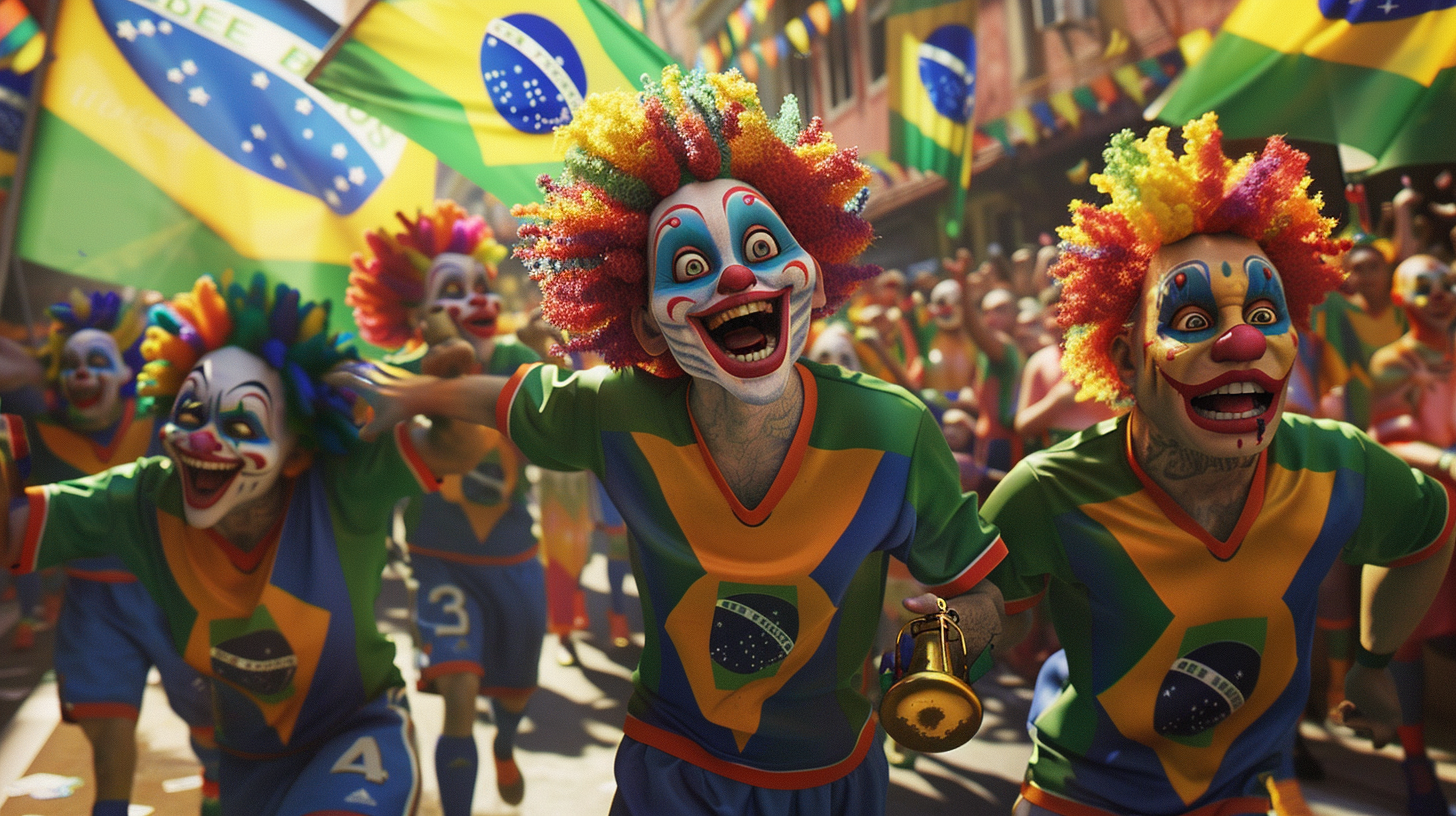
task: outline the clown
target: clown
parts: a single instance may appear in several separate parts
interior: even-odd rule
[[[218,751],[214,742],[209,685],[173,649],[161,610],[119,557],[110,556],[67,561],[64,600],[57,623],[54,657],[63,719],[79,724],[92,748],[96,788],[93,816],[124,815],[130,801],[136,761],[135,727],[150,668],[157,666],[171,706],[189,726],[193,747],[204,766],[203,813],[216,812]],[[49,309],[53,324],[36,373],[54,409],[46,416],[5,415],[6,443],[28,450],[29,485],[42,485],[85,476],[159,452],[153,419],[136,414],[135,375],[141,368],[139,348],[146,312],[138,300],[125,301],[114,292],[75,293]],[[22,383],[6,381],[7,392]]]
[[[546,623],[545,579],[527,503],[526,462],[500,434],[491,431],[489,451],[469,475],[446,477],[439,491],[414,499],[405,511],[414,576],[419,581],[416,615],[422,642],[420,689],[440,693],[445,701],[444,726],[434,752],[444,816],[469,816],[479,760],[473,733],[477,696],[488,695],[497,731],[492,750],[498,790],[508,805],[522,802],[525,782],[513,756],[515,733],[538,682],[538,665]],[[413,371],[426,350],[426,324],[437,326],[427,337],[443,350],[464,351],[457,369],[507,375],[540,357],[515,338],[496,334],[502,303],[491,287],[505,251],[479,216],[469,215],[454,202],[442,201],[413,219],[399,215],[403,229],[392,234],[383,228],[367,235],[370,256],[355,254],[347,297],[365,341],[399,350],[389,359]]]
[[[1413,255],[1396,268],[1392,285],[1392,302],[1408,316],[1410,331],[1374,353],[1369,361],[1374,399],[1371,434],[1407,463],[1449,485],[1456,484],[1456,378],[1453,374],[1452,326],[1456,323],[1456,275],[1447,264],[1429,255]],[[1447,813],[1448,805],[1426,752],[1424,732],[1424,646],[1429,642],[1449,652],[1456,638],[1456,575],[1449,570],[1438,597],[1413,635],[1397,651],[1391,667],[1400,696],[1402,721],[1397,733],[1406,756],[1403,767],[1407,783],[1407,810],[1414,816]]]
[[[962,286],[958,280],[940,280],[931,291],[926,310],[935,330],[927,345],[924,387],[954,394],[971,386],[974,378],[977,349],[964,327],[962,296]]]
[[[1068,662],[1068,684],[1036,721],[1035,750],[1016,813],[1264,814],[1275,800],[1296,795],[1286,758],[1308,694],[1310,649],[1318,584],[1336,558],[1366,564],[1361,651],[1345,687],[1364,718],[1344,712],[1383,744],[1393,732],[1393,687],[1383,664],[1410,632],[1441,581],[1453,544],[1449,498],[1438,482],[1412,470],[1352,426],[1283,413],[1285,387],[1310,307],[1341,279],[1325,258],[1339,252],[1304,174],[1307,158],[1274,137],[1257,158],[1225,159],[1215,118],[1211,115],[1184,127],[1185,155],[1170,152],[1164,127],[1139,140],[1127,131],[1113,138],[1097,188],[1112,199],[1103,209],[1073,201],[1074,225],[1061,229],[1065,249],[1053,272],[1063,283],[1060,318],[1068,330],[1063,365],[1084,396],[1131,407],[1127,416],[1098,425],[1020,463],[986,502],[986,516],[1002,527],[1010,554],[991,576],[1006,594],[1008,613],[1028,609],[1045,595]]]
[[[170,410],[160,429],[166,457],[145,458],[88,477],[28,489],[7,517],[12,562],[25,571],[83,556],[119,555],[163,613],[170,644],[192,667],[212,680],[220,746],[220,812],[226,816],[317,813],[404,814],[411,812],[419,784],[401,678],[393,663],[393,647],[376,627],[372,611],[385,559],[384,535],[395,500],[436,486],[436,473],[460,472],[473,464],[481,448],[476,429],[442,420],[427,427],[402,423],[377,442],[365,443],[355,436],[350,402],[318,378],[331,367],[357,358],[327,331],[328,305],[300,304],[298,292],[281,284],[270,294],[259,274],[248,288],[206,277],[159,309],[142,345],[141,395]],[[10,453],[23,450],[11,436]]]
[[[343,374],[374,405],[379,423],[421,408],[502,428],[537,465],[595,471],[632,532],[634,574],[644,605],[645,645],[616,766],[615,813],[881,813],[888,783],[886,764],[858,674],[873,639],[887,555],[905,560],[916,578],[950,599],[977,651],[999,630],[998,599],[982,578],[1001,557],[997,534],[978,520],[975,500],[960,493],[954,460],[927,409],[906,392],[865,376],[799,359],[812,317],[832,312],[875,269],[851,263],[870,241],[870,226],[858,216],[866,170],[849,150],[838,150],[817,120],[801,129],[792,100],[769,120],[752,86],[736,73],[708,74],[670,68],[641,92],[591,95],[559,135],[568,148],[565,172],[545,186],[545,204],[524,207],[521,254],[542,286],[544,315],[568,334],[567,350],[599,349],[610,366],[578,373],[534,365],[509,378],[401,379]],[[934,607],[932,595],[911,602],[922,614]]]

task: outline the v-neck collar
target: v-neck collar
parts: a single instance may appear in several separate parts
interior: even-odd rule
[[[1130,414],[1124,426],[1126,461],[1149,496],[1172,522],[1201,542],[1216,559],[1227,562],[1236,554],[1248,532],[1261,513],[1265,497],[1265,484],[1268,447],[1259,453],[1254,475],[1240,517],[1226,541],[1219,540],[1194,519],[1140,467],[1133,450],[1131,427],[1134,418]]]
[[[803,386],[804,398],[798,425],[784,460],[768,492],[755,508],[745,508],[721,473],[693,417],[689,402],[687,413],[701,457],[707,469],[733,513],[745,526],[756,527],[765,522],[796,478],[806,452],[817,409],[817,385],[814,377],[802,364],[795,362],[795,369]],[[685,389],[684,398],[687,402],[689,389]]]
[[[292,479],[285,488],[285,499],[283,512],[254,547],[248,550],[242,549],[211,528],[202,530],[214,544],[223,551],[235,568],[242,573],[251,574],[271,555],[275,552],[281,537],[281,532],[293,499],[294,484]]]

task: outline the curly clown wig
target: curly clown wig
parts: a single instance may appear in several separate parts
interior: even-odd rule
[[[340,362],[359,359],[356,350],[347,343],[349,337],[329,334],[329,303],[300,303],[300,292],[279,282],[270,295],[264,275],[256,274],[247,287],[232,281],[231,272],[225,272],[220,283],[208,274],[198,279],[190,292],[180,293],[155,310],[140,349],[146,362],[139,378],[138,393],[151,401],[156,410],[169,410],[187,375],[205,354],[227,346],[236,346],[258,356],[280,373],[286,393],[287,419],[302,448],[341,452],[357,432],[352,420],[352,404],[344,393],[322,382],[322,376]]]
[[[419,212],[413,221],[402,213],[395,213],[404,230],[391,235],[385,227],[365,234],[372,257],[356,252],[351,259],[352,268],[344,302],[353,308],[354,319],[364,340],[388,350],[418,344],[421,339],[413,314],[425,301],[428,272],[434,259],[443,252],[471,255],[484,266],[491,281],[497,276],[497,264],[506,256],[506,249],[494,239],[492,232],[480,216],[471,215],[453,201],[441,200],[431,209]]]
[[[1343,273],[1331,262],[1347,245],[1330,237],[1335,221],[1321,216],[1322,197],[1308,195],[1307,155],[1272,136],[1257,159],[1251,154],[1235,162],[1225,156],[1215,114],[1210,113],[1184,126],[1185,154],[1176,157],[1167,146],[1168,127],[1153,128],[1142,141],[1126,130],[1114,136],[1104,154],[1107,169],[1090,180],[1113,201],[1100,208],[1076,200],[1070,203],[1074,224],[1059,228],[1063,253],[1050,272],[1063,283],[1059,321],[1067,329],[1063,367],[1080,388],[1078,397],[1119,405],[1130,405],[1133,396],[1119,378],[1109,350],[1114,339],[1124,331],[1138,304],[1153,255],[1163,246],[1196,234],[1232,234],[1255,241],[1280,273],[1292,321],[1301,331],[1308,328],[1309,310],[1342,281]]]
[[[115,292],[101,291],[86,293],[74,288],[66,300],[54,304],[47,309],[52,321],[46,344],[38,353],[45,368],[45,381],[54,386],[59,380],[63,347],[73,335],[85,329],[94,329],[111,334],[124,363],[134,372],[139,372],[143,365],[140,344],[146,324],[146,310],[137,299],[125,300]],[[122,385],[121,396],[129,396],[135,393],[135,378]]]
[[[851,263],[872,241],[872,227],[859,216],[867,196],[868,169],[857,161],[854,149],[838,149],[817,118],[801,129],[795,100],[786,97],[777,118],[770,121],[759,102],[756,88],[735,70],[719,74],[668,66],[659,82],[648,79],[641,93],[617,92],[590,95],[556,139],[567,147],[564,170],[555,181],[543,174],[538,180],[546,202],[515,207],[512,213],[525,219],[516,251],[542,289],[544,317],[567,334],[564,352],[597,352],[614,368],[637,366],[665,378],[683,373],[669,353],[655,359],[639,346],[631,327],[631,314],[648,302],[647,222],[654,206],[686,184],[731,177],[761,190],[801,245],[820,263],[828,302],[814,316],[831,315],[859,283],[879,273],[877,267]]]

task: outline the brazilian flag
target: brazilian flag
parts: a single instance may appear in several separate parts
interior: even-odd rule
[[[903,165],[937,173],[951,183],[952,193],[948,230],[958,230],[970,181],[976,58],[975,36],[976,0],[895,0],[886,19],[886,41],[890,120],[891,158]]]
[[[1221,128],[1229,138],[1249,138],[1280,134],[1354,148],[1370,156],[1359,169],[1374,172],[1402,165],[1456,161],[1456,142],[1450,138],[1456,122],[1456,1],[1438,0],[1243,0],[1230,15],[1204,58],[1186,74],[1158,117],[1178,125],[1211,110],[1218,112]]]
[[[641,90],[643,74],[656,78],[673,59],[599,0],[375,0],[360,16],[329,59],[309,79],[336,99],[368,111],[433,151],[443,162],[508,204],[541,200],[535,181],[539,174],[559,172],[562,156],[554,149],[554,129],[568,123],[587,93],[627,89]]]
[[[102,281],[171,293],[188,289],[200,273],[232,269],[243,277],[260,270],[299,289],[305,299],[342,301],[351,254],[363,248],[363,234],[433,201],[437,162],[429,152],[360,111],[336,102],[303,81],[339,26],[302,0],[61,0],[53,38],[54,58],[47,72],[23,188],[17,242],[20,258],[43,267]]]

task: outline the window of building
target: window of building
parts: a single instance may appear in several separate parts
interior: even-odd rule
[[[851,101],[854,97],[855,81],[854,52],[852,31],[855,21],[854,15],[845,15],[833,23],[826,41],[828,69],[829,73],[828,82],[830,97],[829,108],[835,109]]]
[[[867,18],[866,52],[867,58],[868,81],[871,85],[884,79],[887,74],[887,20],[890,3],[886,1],[875,4],[869,11]]]
[[[786,66],[790,93],[796,97],[802,121],[807,122],[815,113],[813,89],[814,83],[814,61],[812,55],[804,55],[791,48],[787,59],[781,61],[781,64]]]
[[[1080,25],[1097,18],[1097,0],[1034,0],[1033,9],[1035,24],[1038,29],[1047,29]]]

